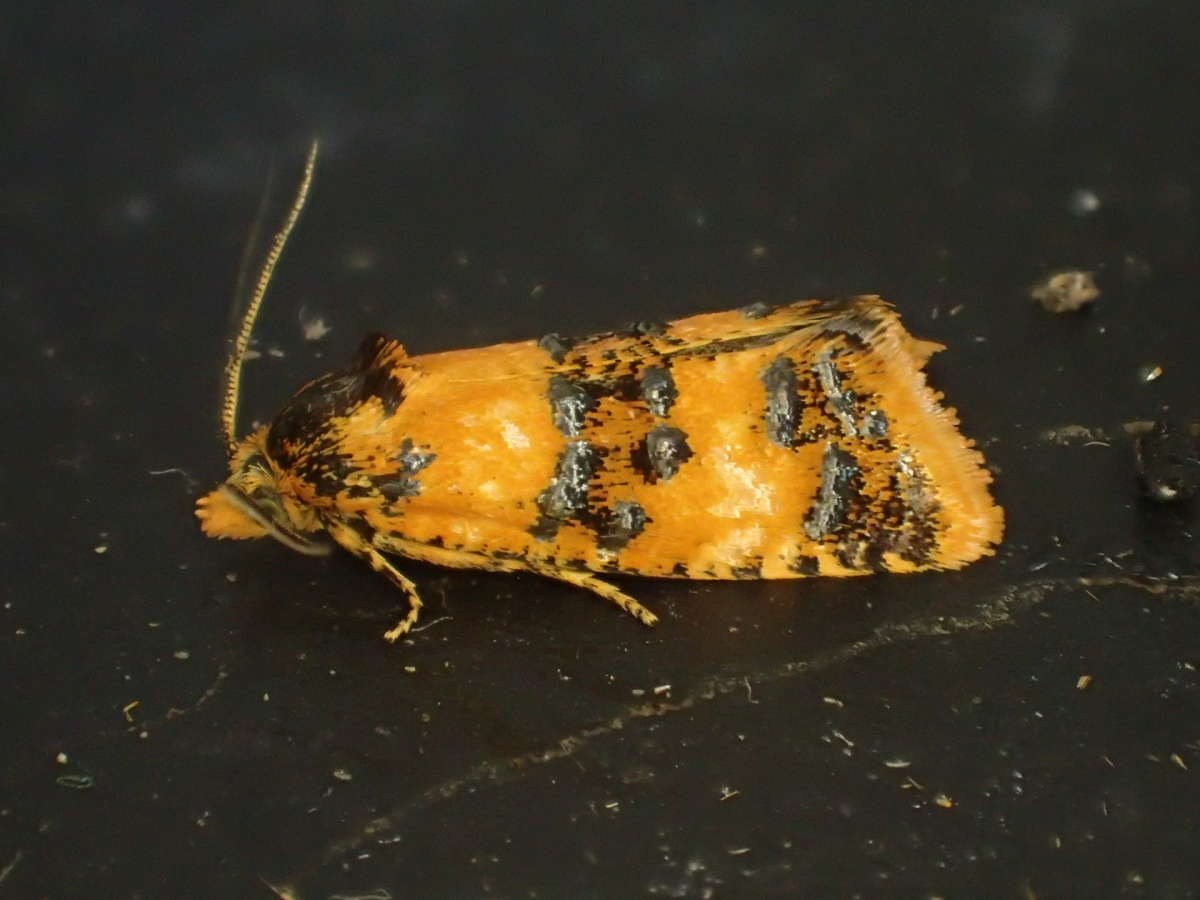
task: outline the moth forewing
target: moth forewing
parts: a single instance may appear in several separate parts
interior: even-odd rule
[[[269,425],[234,445],[228,483],[201,500],[197,511],[208,534],[218,537],[274,536],[302,552],[317,554],[322,545],[308,536],[319,530],[390,579],[409,599],[409,612],[385,637],[393,641],[413,628],[421,607],[418,589],[392,562],[399,556],[450,567],[539,574],[588,589],[652,625],[657,618],[632,597],[597,576],[605,573],[691,579],[773,579],[955,569],[993,552],[1003,533],[1003,513],[989,495],[990,475],[974,445],[959,432],[955,415],[926,384],[922,369],[938,345],[909,336],[892,307],[877,297],[861,296],[703,314],[667,323],[639,322],[620,330],[574,340],[554,334],[535,340],[409,357],[397,341],[369,336],[353,362],[306,385]],[[304,201],[314,158],[310,154],[305,183],[268,259],[237,345],[244,350],[272,268]],[[231,362],[224,409],[228,435],[236,409],[240,362]]]

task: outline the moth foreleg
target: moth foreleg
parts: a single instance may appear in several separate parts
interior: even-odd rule
[[[326,527],[334,539],[353,554],[366,561],[374,571],[382,573],[397,587],[404,593],[408,601],[409,607],[406,616],[382,636],[389,642],[394,642],[409,632],[416,623],[423,605],[415,584],[391,564],[383,554],[365,540],[353,529],[340,522],[329,522]]]
[[[658,617],[635,599],[612,585],[587,573],[555,567],[537,567],[538,573],[588,590],[612,602],[647,626],[654,626],[658,621]]]

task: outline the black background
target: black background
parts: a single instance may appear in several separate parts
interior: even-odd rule
[[[6,553],[0,647],[3,666],[0,896],[247,897],[380,897],[1195,897],[1200,890],[1200,623],[1193,509],[1139,501],[1125,421],[1197,418],[1198,33],[1187,3],[1101,3],[555,4],[536,9],[467,2],[429,4],[83,5],[6,15],[0,295],[4,309],[0,539]],[[723,584],[622,580],[664,620],[651,632],[587,594],[547,581],[404,566],[426,594],[425,629],[397,647],[379,639],[401,607],[390,586],[343,555],[311,561],[270,542],[214,543],[198,532],[191,504],[224,475],[216,402],[237,264],[273,159],[275,222],[311,135],[325,147],[311,204],[274,284],[247,379],[246,417],[268,418],[302,382],[345,361],[365,331],[392,333],[416,353],[811,296],[877,291],[895,302],[912,332],[948,344],[930,370],[991,463],[1010,526],[999,557],[947,575]],[[1063,266],[1094,270],[1104,295],[1090,312],[1053,317],[1028,300],[1029,284]],[[1046,438],[1065,424],[1092,428],[1094,440]],[[306,342],[300,322],[319,315],[333,330]]]

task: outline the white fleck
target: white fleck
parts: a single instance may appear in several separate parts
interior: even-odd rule
[[[765,541],[765,532],[761,526],[756,525],[748,528],[732,530],[722,539],[710,545],[714,558],[732,565],[740,565],[742,560],[753,556],[763,545]]]
[[[775,498],[770,486],[773,478],[760,476],[752,470],[739,465],[731,459],[726,447],[720,447],[713,453],[712,462],[715,482],[721,484],[725,490],[721,500],[706,509],[710,514],[724,518],[739,518],[750,513],[771,514],[775,512]]]
[[[1094,190],[1086,188],[1078,188],[1071,194],[1068,205],[1071,212],[1079,217],[1091,214],[1099,210],[1101,206],[1101,201],[1099,196]]]
[[[322,316],[310,316],[303,306],[299,312],[299,319],[304,339],[309,342],[313,342],[321,340],[332,330]]]
[[[68,755],[64,752],[59,752],[55,758],[56,763],[60,765],[65,765],[69,762]]]
[[[186,660],[190,658],[190,652],[184,649],[179,649],[181,650],[176,650],[173,654],[174,658],[178,660]]]
[[[103,555],[107,552],[109,548],[107,544],[101,543],[94,547],[94,552],[99,555]]]
[[[369,248],[361,247],[363,248],[353,248],[345,252],[344,261],[345,266],[352,271],[365,271],[374,267],[376,262],[376,257],[374,251]]]
[[[502,484],[494,479],[490,479],[479,484],[475,491],[479,496],[489,500],[499,500],[503,498],[505,493]]]
[[[506,444],[510,449],[517,450],[522,450],[527,449],[531,446],[531,442],[527,435],[514,423],[510,421],[502,424],[502,436]]]

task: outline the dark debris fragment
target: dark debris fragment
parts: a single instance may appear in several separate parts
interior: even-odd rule
[[[1194,496],[1200,488],[1200,437],[1195,426],[1187,427],[1167,422],[1142,423],[1134,432],[1134,448],[1136,469],[1140,489],[1146,497],[1157,502],[1167,503],[1187,500]]]

